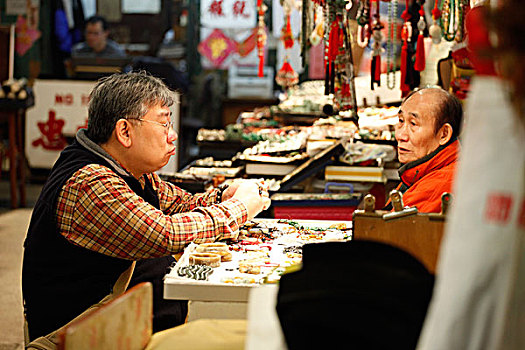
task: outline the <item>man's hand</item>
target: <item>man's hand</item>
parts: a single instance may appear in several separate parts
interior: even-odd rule
[[[239,179],[235,179],[228,185],[227,189],[223,192],[222,197],[222,201],[225,201],[233,197],[239,186],[243,181],[247,181],[248,180]]]
[[[267,187],[259,180],[243,180],[229,186],[236,185],[232,190],[234,194],[230,197],[241,200],[246,205],[248,212],[248,220],[252,219],[263,210],[268,209],[271,203],[268,193]],[[223,195],[223,200],[224,200],[230,187],[228,188]]]

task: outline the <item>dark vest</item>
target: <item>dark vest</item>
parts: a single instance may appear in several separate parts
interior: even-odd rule
[[[105,159],[86,149],[75,140],[72,144],[62,151],[50,174],[34,207],[25,243],[22,278],[22,286],[25,303],[30,338],[34,339],[47,334],[59,328],[110,293],[114,284],[118,278],[130,265],[131,261],[107,256],[72,244],[59,233],[56,220],[56,211],[57,199],[64,184],[75,172],[89,164],[99,164],[114,169]],[[148,180],[143,190],[138,180],[130,176],[121,176],[135,193],[154,206],[159,209],[159,199]]]

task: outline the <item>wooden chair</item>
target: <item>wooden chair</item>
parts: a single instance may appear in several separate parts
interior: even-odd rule
[[[419,260],[431,273],[435,274],[446,217],[446,213],[452,196],[447,193],[443,194],[441,213],[418,213],[417,208],[404,208],[401,194],[395,190],[389,194],[394,208],[394,212],[374,210],[374,197],[368,194],[364,200],[365,210],[355,210],[353,218],[353,240],[371,240],[386,243],[404,250]]]
[[[148,281],[137,285],[105,305],[66,326],[59,332],[57,349],[61,350],[106,349],[111,350],[116,349],[139,350],[146,348],[152,336],[152,317],[153,309],[152,286]]]

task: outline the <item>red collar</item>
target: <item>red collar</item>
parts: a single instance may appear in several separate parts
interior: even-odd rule
[[[442,168],[457,161],[459,156],[459,151],[460,147],[459,142],[456,138],[456,140],[443,146],[441,146],[433,152],[426,156],[414,161],[404,164],[399,170],[399,174],[402,181],[405,185],[410,186],[429,173]]]

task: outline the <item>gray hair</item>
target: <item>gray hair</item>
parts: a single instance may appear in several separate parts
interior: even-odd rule
[[[409,93],[402,103],[406,101],[416,93],[422,94],[427,93],[435,93],[436,99],[437,105],[434,116],[434,131],[436,135],[439,130],[444,124],[449,123],[452,128],[452,139],[459,137],[461,130],[463,119],[463,107],[458,98],[440,87],[430,86],[415,90]]]
[[[120,74],[116,74],[102,78],[97,83],[90,94],[90,99],[88,107],[88,120],[87,135],[94,143],[101,144],[107,142],[113,132],[117,121],[121,119],[141,118],[148,112],[151,107],[158,105],[169,107],[174,103],[174,99],[172,91],[158,78],[154,77],[143,71]]]

